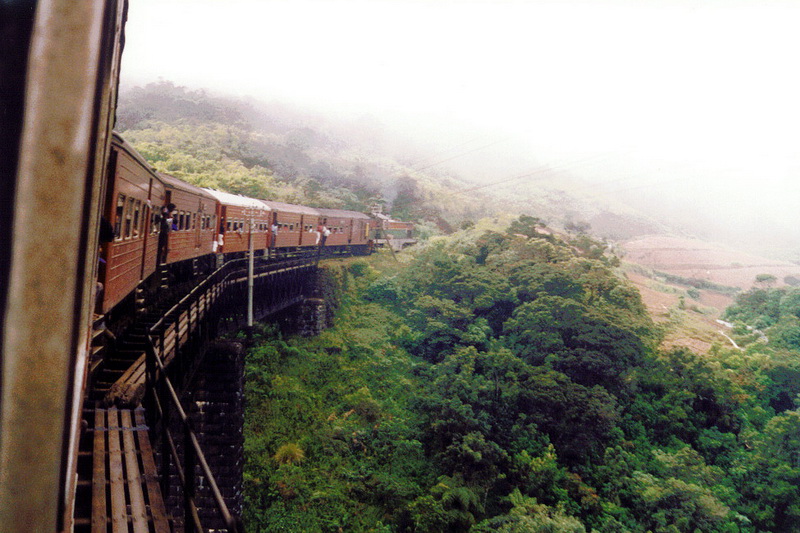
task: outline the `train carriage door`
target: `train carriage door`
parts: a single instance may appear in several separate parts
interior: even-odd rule
[[[300,216],[299,227],[298,242],[298,246],[302,246],[303,233],[304,223],[305,216],[302,213]]]
[[[148,242],[150,238],[150,224],[152,208],[153,182],[153,178],[150,178],[148,190],[147,201],[142,205],[139,223],[141,227],[139,234],[142,236],[142,256],[140,275],[140,279],[144,279],[144,275],[147,266],[148,248]]]
[[[198,207],[197,212],[192,215],[193,224],[193,228],[195,233],[195,249],[200,248],[202,239],[202,233],[201,228],[203,219],[204,211],[204,207],[203,200],[201,197],[198,201]]]
[[[101,213],[101,217],[113,228],[117,228],[116,214],[115,189],[114,185],[116,180],[117,158],[118,153],[116,148],[112,147],[109,156],[104,185],[104,209]],[[98,280],[102,283],[104,287],[108,285],[107,274],[107,268],[111,253],[111,249],[115,235],[107,242],[101,242],[108,239],[101,239],[100,246],[98,274]]]
[[[229,224],[227,217],[227,206],[220,204],[219,210],[220,214],[219,218],[218,241],[219,245],[217,251],[221,253],[224,251],[226,235],[226,224]]]

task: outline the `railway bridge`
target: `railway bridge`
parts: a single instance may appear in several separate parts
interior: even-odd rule
[[[317,253],[267,261],[264,257],[254,264],[250,279],[246,260],[229,261],[192,288],[189,292],[161,310],[143,311],[124,337],[117,339],[117,346],[93,363],[90,373],[91,381],[84,404],[78,460],[78,484],[74,515],[74,530],[90,532],[123,531],[241,531],[243,448],[243,395],[244,355],[241,343],[217,341],[222,334],[246,328],[246,317],[261,320],[268,318],[288,322],[305,334],[316,334],[325,324],[325,302],[320,293]],[[253,302],[251,314],[246,308],[249,300]],[[248,299],[248,287],[252,285],[252,298]],[[96,328],[98,339],[104,330]]]

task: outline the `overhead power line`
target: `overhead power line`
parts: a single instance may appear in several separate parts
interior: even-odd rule
[[[415,168],[414,170],[419,171],[425,170],[429,168],[433,167],[445,162],[453,160],[478,151],[483,150],[492,146],[505,142],[505,138],[501,140],[494,141],[488,144],[477,147],[431,163],[423,167],[419,168]],[[469,143],[463,143],[468,145]]]
[[[578,166],[597,160],[601,160],[610,157],[610,154],[600,154],[583,159],[566,163],[558,166],[552,167],[539,168],[535,170],[518,175],[469,188],[454,192],[453,195],[462,194],[471,192],[493,186],[543,174],[565,170],[571,167]]]

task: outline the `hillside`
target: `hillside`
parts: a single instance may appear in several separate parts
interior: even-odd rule
[[[158,169],[194,184],[215,187],[231,192],[328,207],[339,207],[364,211],[373,203],[383,203],[394,217],[419,222],[424,233],[435,231],[447,233],[485,217],[503,214],[525,214],[542,219],[555,229],[584,224],[596,236],[618,239],[669,229],[650,219],[623,203],[604,198],[604,205],[584,197],[588,185],[566,169],[550,168],[537,162],[533,153],[522,156],[506,140],[482,144],[471,141],[461,144],[450,138],[436,144],[408,138],[366,115],[349,120],[325,116],[285,104],[219,96],[200,90],[191,90],[165,81],[121,91],[116,128]]]
[[[699,354],[706,354],[716,345],[730,345],[731,330],[719,322],[727,307],[734,303],[736,294],[764,284],[756,279],[772,276],[775,280],[769,283],[779,286],[796,285],[800,280],[800,265],[762,257],[719,244],[688,238],[663,235],[647,235],[618,243],[618,249],[627,267],[625,271],[627,277],[639,291],[651,317],[665,329],[664,346],[686,347]]]
[[[195,184],[219,188],[226,191],[314,205],[366,211],[374,203],[382,203],[394,217],[417,222],[423,236],[436,232],[447,233],[488,216],[525,214],[539,218],[558,231],[580,228],[598,238],[633,243],[650,235],[685,235],[695,220],[694,234],[703,235],[703,218],[687,212],[679,219],[637,199],[639,187],[618,196],[581,177],[580,172],[602,164],[602,158],[591,158],[558,167],[548,167],[508,139],[491,139],[483,135],[460,144],[446,137],[435,143],[406,137],[368,115],[348,119],[332,117],[276,102],[218,96],[203,90],[191,90],[165,81],[121,91],[116,128],[158,169]],[[710,257],[700,259],[692,265],[719,264],[714,273],[737,262]],[[783,247],[770,255],[778,257],[792,257],[792,249]],[[736,285],[749,281],[751,272],[741,271]],[[631,259],[647,266],[653,258],[640,257]],[[618,181],[630,189],[629,179],[610,179],[612,185]],[[771,264],[748,261],[741,265]],[[692,276],[691,271],[678,274]]]
[[[784,279],[800,278],[800,265],[785,261],[774,260],[738,250],[719,244],[693,239],[662,235],[646,235],[619,243],[626,260],[654,270],[691,280],[746,290],[752,287],[758,275],[763,274],[773,275],[778,283],[785,284]]]
[[[165,82],[123,91],[120,97],[117,128],[157,169],[197,185],[218,188],[230,192],[312,205],[367,211],[374,202],[383,203],[395,217],[420,223],[442,231],[449,231],[464,220],[482,217],[498,209],[491,198],[477,192],[460,194],[457,202],[453,200],[454,194],[471,186],[460,177],[434,169],[417,171],[407,149],[403,157],[396,155],[392,142],[383,132],[381,124],[367,117],[351,122],[327,118],[283,105],[213,96],[202,90],[194,91]]]

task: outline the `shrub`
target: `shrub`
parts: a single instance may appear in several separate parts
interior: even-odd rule
[[[299,463],[303,461],[305,457],[305,453],[299,445],[295,443],[286,443],[278,448],[273,458],[279,465],[283,465]]]

